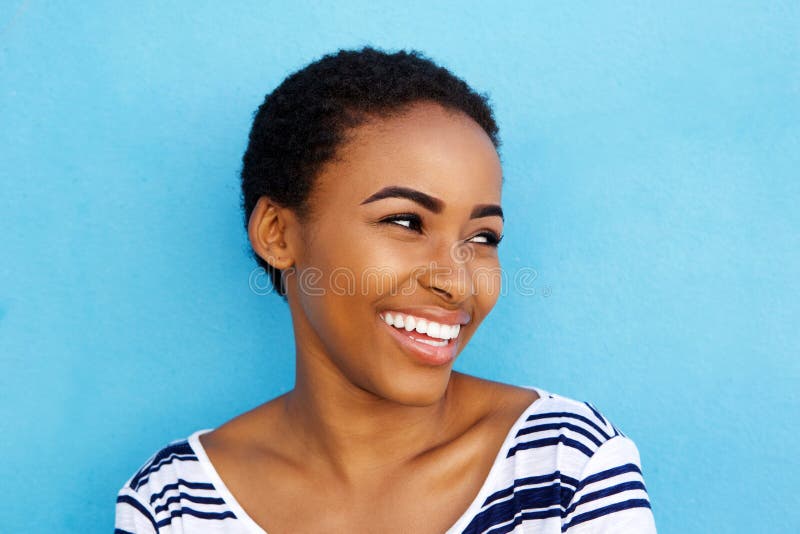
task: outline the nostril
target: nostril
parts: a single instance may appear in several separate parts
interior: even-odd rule
[[[433,287],[432,289],[436,292],[442,294],[450,299],[451,295],[447,290],[437,287]]]

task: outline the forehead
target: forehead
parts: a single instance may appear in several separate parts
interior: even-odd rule
[[[433,103],[417,103],[401,114],[387,118],[374,118],[350,131],[346,141],[339,149],[336,159],[325,166],[317,179],[312,196],[316,211],[330,205],[355,205],[378,189],[389,185],[408,186],[444,200],[446,208],[463,206],[467,210],[477,203],[500,203],[502,176],[502,170],[497,152],[490,138],[476,122],[460,111],[452,111]]]

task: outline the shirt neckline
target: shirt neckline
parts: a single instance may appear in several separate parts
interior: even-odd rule
[[[482,507],[486,498],[493,489],[490,485],[510,445],[516,438],[517,431],[526,421],[528,417],[549,394],[549,393],[537,387],[531,386],[520,386],[535,391],[538,396],[519,416],[510,428],[503,442],[496,455],[489,472],[476,496],[467,508],[451,527],[446,530],[445,534],[454,534],[463,528]],[[252,534],[268,534],[243,508],[227,487],[211,462],[199,438],[203,434],[213,431],[213,428],[197,430],[186,439],[194,451],[202,468],[210,479],[220,496],[238,518]]]

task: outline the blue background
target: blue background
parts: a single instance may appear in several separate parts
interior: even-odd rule
[[[418,48],[491,96],[502,131],[507,225],[500,259],[510,275],[535,268],[531,296],[510,288],[455,365],[460,371],[591,401],[638,444],[660,533],[788,532],[800,522],[797,449],[800,406],[800,5],[797,1],[737,2],[429,2],[54,2],[5,0],[0,11],[0,435],[3,532],[109,532],[112,526],[116,491],[150,454],[169,441],[218,424],[292,387],[294,367],[288,310],[280,298],[249,289],[252,269],[239,206],[238,172],[253,113],[262,100],[289,72],[338,47]]]

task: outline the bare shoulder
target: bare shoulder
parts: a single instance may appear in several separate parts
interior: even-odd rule
[[[284,394],[239,415],[210,432],[200,436],[201,443],[212,463],[228,473],[234,469],[225,469],[225,466],[242,465],[242,462],[250,462],[257,458],[280,455],[280,451],[273,446],[282,442],[269,435],[274,432],[279,436],[280,412]]]
[[[483,413],[482,419],[497,420],[501,427],[510,419],[512,423],[534,402],[540,397],[535,390],[527,388],[490,380],[454,371],[453,378],[457,385],[455,389],[462,397],[479,400],[480,409]]]

